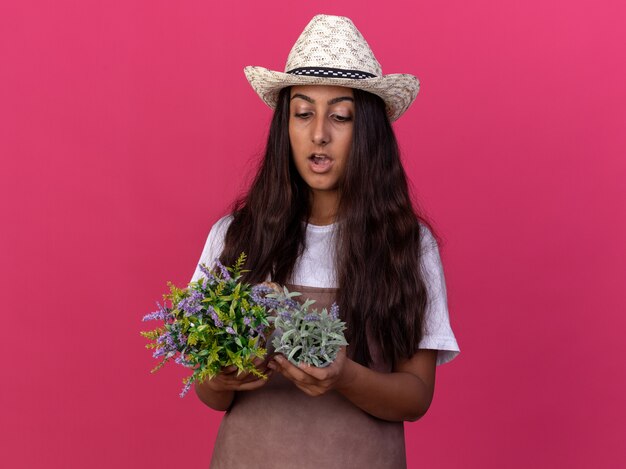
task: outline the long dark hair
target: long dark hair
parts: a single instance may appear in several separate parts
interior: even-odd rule
[[[366,365],[372,361],[370,346],[375,340],[385,361],[396,361],[410,357],[416,352],[423,333],[423,319],[428,300],[421,265],[421,241],[420,222],[434,232],[425,217],[416,211],[411,201],[406,175],[401,163],[399,148],[382,99],[368,92],[353,89],[355,111],[352,144],[340,190],[341,195],[337,220],[342,221],[338,225],[336,269],[339,290],[337,300],[342,317],[347,323],[346,337],[349,343],[349,354],[355,361]],[[291,157],[289,135],[290,87],[280,91],[270,128],[264,157],[248,193],[234,204],[232,221],[227,232],[221,262],[231,265],[242,251],[248,254],[246,268],[251,270],[243,280],[252,283],[262,282],[269,276],[278,283],[288,283],[296,260],[304,248],[305,222],[310,216],[309,189],[297,171]]]

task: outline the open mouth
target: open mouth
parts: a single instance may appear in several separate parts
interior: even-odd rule
[[[331,162],[331,160],[327,155],[323,154],[312,154],[309,158],[309,160],[313,162],[313,164],[318,165],[324,165]]]
[[[325,154],[311,154],[308,159],[309,159],[309,167],[312,172],[320,174],[328,172],[331,168],[333,164],[333,159]]]

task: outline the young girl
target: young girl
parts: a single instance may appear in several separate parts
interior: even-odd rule
[[[255,283],[271,280],[303,294],[300,299],[315,298],[317,309],[337,303],[346,326],[347,345],[329,367],[295,366],[279,353],[256,365],[271,377],[265,380],[227,368],[215,378],[196,385],[197,396],[209,407],[225,412],[213,452],[211,468],[401,468],[406,466],[403,421],[415,421],[425,414],[433,397],[436,364],[446,363],[460,352],[449,323],[444,275],[435,239],[425,220],[413,208],[391,123],[403,114],[416,97],[420,84],[412,74],[382,75],[380,66],[362,35],[348,18],[318,14],[311,20],[292,49],[284,73],[246,66],[246,77],[260,97],[274,110],[264,159],[248,194],[235,204],[233,212],[218,221],[210,232],[199,262],[210,264],[216,259],[230,266],[242,251],[248,253],[246,282]],[[198,268],[192,281],[203,275]]]

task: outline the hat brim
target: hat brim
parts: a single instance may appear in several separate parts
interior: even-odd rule
[[[415,99],[419,91],[420,83],[417,77],[409,74],[391,74],[380,77],[361,79],[322,77],[295,75],[282,72],[274,71],[258,66],[246,66],[243,71],[252,87],[259,96],[270,108],[275,109],[279,93],[282,88],[299,85],[321,85],[342,86],[364,90],[379,96],[384,100],[390,121],[395,121],[407,110]]]

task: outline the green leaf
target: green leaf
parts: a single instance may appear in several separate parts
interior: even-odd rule
[[[295,355],[298,351],[302,349],[302,346],[298,345],[292,349],[288,356],[288,358],[291,362],[293,360]]]
[[[191,346],[195,345],[198,343],[199,337],[197,333],[195,332],[193,332],[188,335],[187,344]]]

